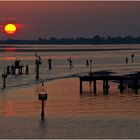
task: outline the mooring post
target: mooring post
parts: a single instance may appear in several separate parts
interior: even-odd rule
[[[41,57],[37,55],[37,51],[35,54],[36,58],[36,64],[35,62],[36,66],[36,80],[40,79],[39,78],[39,65],[43,64],[42,63]]]
[[[49,57],[48,62],[49,66],[49,70],[53,69],[52,68],[52,60],[50,56]]]
[[[80,77],[80,94],[82,94],[82,81]]]
[[[95,91],[93,91],[95,95],[96,93],[96,88],[97,90],[96,84],[96,80],[94,80],[94,84],[93,87],[94,85],[93,89]]]
[[[25,72],[27,76],[29,73],[29,66],[27,64],[26,67]]]
[[[2,74],[3,82],[3,89],[6,88],[6,82],[7,74],[5,70],[5,67]]]

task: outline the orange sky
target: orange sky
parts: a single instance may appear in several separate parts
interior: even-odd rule
[[[140,36],[140,27],[139,29],[140,21],[139,17],[140,9],[140,1],[134,2],[130,1],[126,2],[119,1],[113,2],[114,1],[104,2],[91,1],[87,2],[86,1],[76,2],[55,2],[41,1],[43,2],[35,1],[37,2],[29,1],[24,1],[20,2],[16,1],[15,2],[5,1],[0,1],[0,38],[5,40],[8,36],[2,31],[2,27],[6,22],[13,21],[21,25],[19,29],[13,38],[18,39],[37,39],[38,37],[47,38],[54,36],[59,38],[64,37],[92,37],[96,35],[105,36],[118,36],[118,35],[122,36],[129,35],[136,36]]]

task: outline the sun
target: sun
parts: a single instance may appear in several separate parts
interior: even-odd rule
[[[14,34],[15,33],[17,29],[15,24],[9,23],[10,24],[6,24],[4,28],[4,31],[8,34]]]

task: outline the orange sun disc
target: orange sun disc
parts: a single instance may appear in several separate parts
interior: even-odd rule
[[[16,25],[12,24],[6,24],[4,28],[4,31],[8,34],[14,34],[15,33],[17,28],[16,29]]]

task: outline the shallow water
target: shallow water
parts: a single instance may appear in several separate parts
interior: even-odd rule
[[[118,87],[118,83],[114,83],[110,82],[109,85],[110,85],[109,94],[104,96],[102,86],[103,83],[100,81],[97,82],[97,93],[95,96],[94,94],[90,92],[89,83],[85,83],[83,89],[84,87],[84,91],[82,95],[79,92],[79,79],[77,78],[71,78],[69,79],[59,80],[48,82],[50,83],[45,83],[46,85],[45,87],[48,94],[48,99],[45,106],[46,107],[45,111],[48,117],[64,117],[72,116],[70,117],[77,116],[89,116],[93,117],[98,116],[122,116],[139,117],[140,115],[140,99],[139,92],[136,94],[133,90],[129,89],[125,89],[127,90],[123,92],[125,93],[120,93],[119,89],[116,87]],[[3,116],[38,116],[40,113],[41,101],[40,103],[38,99],[38,95],[40,88],[40,84],[37,85],[30,88],[20,88],[16,90],[7,91],[7,92],[0,95],[0,114]]]
[[[7,79],[7,89],[0,89],[0,124],[1,122],[0,131],[0,138],[140,138],[139,130],[140,128],[140,99],[139,90],[137,94],[130,89],[127,89],[122,95],[118,88],[118,83],[110,82],[109,95],[103,95],[102,81],[98,81],[97,85],[98,87],[96,96],[92,93],[90,91],[89,83],[84,83],[84,91],[81,96],[79,92],[79,78],[64,78],[67,77],[72,77],[73,74],[89,72],[89,68],[86,67],[86,58],[93,59],[93,64],[92,71],[110,71],[119,74],[126,74],[138,72],[140,67],[140,45],[121,45],[119,46],[100,46],[99,51],[95,50],[99,46],[48,46],[50,48],[57,48],[62,47],[63,50],[67,48],[67,51],[58,52],[56,51],[47,51],[47,49],[43,52],[37,53],[42,57],[43,63],[40,67],[40,81],[35,81],[35,59],[34,52],[38,46],[14,46],[18,48],[23,47],[25,48],[30,47],[34,48],[32,52],[24,52],[23,50],[18,52],[10,51],[0,52],[0,60],[1,68],[7,65],[11,65],[17,57],[22,60],[24,65],[28,64],[30,69],[30,74],[21,76],[17,75],[9,75]],[[38,100],[38,94],[40,90],[42,80],[44,81],[46,90],[48,94],[48,99],[45,105],[45,120],[43,123],[40,119],[41,104]],[[48,70],[47,58],[51,56],[53,63],[53,67],[52,72]],[[70,56],[72,57],[74,64],[74,68],[70,69],[66,59]],[[86,49],[89,51],[70,51],[70,48],[75,48]],[[130,55],[133,51],[135,55],[134,63],[131,63]],[[129,56],[129,63],[125,65],[125,58]],[[0,86],[2,87],[2,80],[1,78]],[[41,46],[42,49],[47,46]],[[120,48],[117,50],[112,48]]]
[[[93,61],[92,67],[92,71],[110,71],[115,72],[120,74],[133,73],[139,71],[140,65],[140,45],[75,45],[77,46],[71,45],[41,45],[43,46],[35,45],[2,45],[0,48],[5,51],[0,51],[0,56],[1,74],[3,69],[3,68],[7,66],[8,65],[12,65],[16,59],[17,58],[21,60],[22,60],[23,65],[29,65],[30,76],[26,76],[28,75],[16,76],[10,75],[7,79],[7,86],[12,88],[13,87],[17,87],[30,86],[35,83],[36,83],[35,78],[35,51],[39,50],[42,52],[38,52],[38,55],[40,55],[42,59],[43,63],[40,67],[40,81],[43,80],[55,79],[74,74],[80,73],[89,72],[89,68],[87,67],[86,66],[86,59],[92,59]],[[70,55],[71,56],[73,61],[74,68],[73,69],[69,69],[69,64],[67,60],[67,59]],[[47,60],[51,55],[52,61],[52,71],[48,71],[48,64]],[[10,48],[8,47],[12,47],[16,48],[15,51],[6,51],[3,49]],[[131,55],[132,51],[135,54],[134,63],[131,62]],[[125,58],[128,57],[128,64],[125,63]],[[47,51],[50,49],[58,49],[54,51]],[[0,82],[0,86],[2,87],[2,82]],[[28,51],[26,51],[21,49],[23,48],[27,50]],[[73,51],[70,49],[73,49],[77,51]],[[0,76],[0,81],[2,81],[1,77]],[[28,49],[32,49],[29,52]],[[63,51],[63,50],[67,50],[68,51]],[[25,72],[25,68],[24,66],[24,70]],[[22,50],[20,51],[17,50]]]

